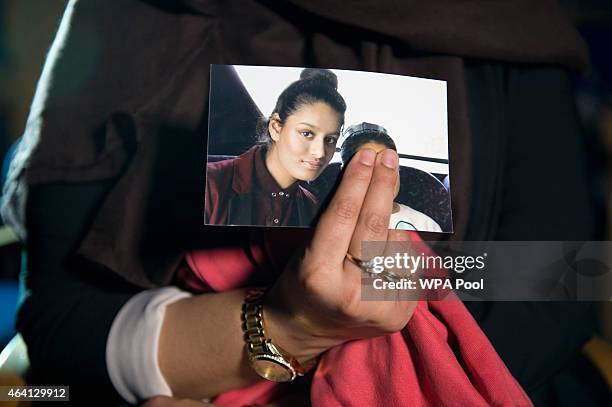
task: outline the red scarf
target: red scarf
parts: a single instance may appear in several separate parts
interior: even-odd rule
[[[313,376],[310,391],[311,404],[315,407],[326,406],[532,406],[531,401],[518,383],[513,377],[475,321],[461,302],[456,300],[419,302],[410,321],[404,329],[393,334],[368,339],[354,340],[335,347],[323,354]],[[224,291],[252,284],[256,269],[264,260],[267,244],[252,243],[249,249],[233,248],[192,251],[186,257],[189,268],[180,271],[179,276],[192,291]],[[253,385],[221,394],[213,401],[222,406],[241,406],[274,402],[284,391],[284,385],[262,379]],[[417,233],[410,232],[413,242],[421,242]]]

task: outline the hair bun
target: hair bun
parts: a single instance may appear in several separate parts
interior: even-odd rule
[[[306,68],[301,71],[300,78],[302,80],[310,80],[330,87],[337,90],[338,82],[337,76],[331,71],[327,69],[313,68]]]

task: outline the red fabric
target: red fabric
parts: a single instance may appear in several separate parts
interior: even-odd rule
[[[351,341],[331,349],[322,356],[313,376],[310,393],[313,406],[506,406],[532,406],[531,401],[507,368],[463,304],[457,300],[420,301],[407,326],[400,332],[374,338]],[[253,243],[250,253],[242,249],[227,249],[216,251],[195,251],[186,255],[190,270],[182,272],[182,276],[192,289],[222,291],[244,286],[254,272],[253,260],[263,261],[264,249]],[[221,394],[213,402],[218,405],[234,407],[269,403],[281,397],[287,386],[262,379],[253,385]],[[418,234],[408,231],[415,242],[420,242]],[[193,280],[199,280],[202,284],[194,284]]]

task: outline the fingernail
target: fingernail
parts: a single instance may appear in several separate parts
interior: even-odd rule
[[[376,152],[370,149],[365,149],[360,152],[360,162],[365,165],[369,166],[373,166],[376,158]]]
[[[395,169],[397,167],[398,161],[398,157],[396,153],[392,150],[388,149],[382,152],[382,164],[391,169]]]

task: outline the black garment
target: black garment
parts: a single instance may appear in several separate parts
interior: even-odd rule
[[[588,239],[592,232],[591,208],[586,188],[582,144],[566,73],[558,68],[509,67],[502,64],[469,63],[466,72],[470,99],[469,110],[474,137],[472,205],[467,237],[473,240],[496,239]],[[33,383],[55,383],[70,384],[74,400],[85,402],[98,394],[116,395],[108,379],[104,358],[106,337],[115,314],[137,289],[116,279],[112,273],[101,273],[90,264],[65,263],[65,255],[74,248],[86,228],[108,185],[99,182],[88,184],[49,184],[32,189],[29,202],[29,274],[26,282],[34,295],[27,299],[19,315],[18,327],[28,342],[33,366]],[[469,307],[511,371],[538,405],[557,405],[555,390],[573,374],[566,369],[594,328],[589,303],[472,303]],[[578,386],[570,403],[584,405],[589,389]],[[181,169],[185,162],[175,162],[176,169]],[[201,140],[192,140],[190,149]],[[176,158],[175,150],[166,153]],[[195,171],[200,168],[195,164],[190,170]]]
[[[118,405],[122,400],[115,391],[108,376],[105,357],[106,341],[113,319],[121,307],[139,290],[129,285],[112,273],[99,270],[92,264],[79,262],[68,255],[75,251],[110,183],[101,181],[92,183],[49,184],[33,187],[29,193],[27,212],[29,238],[27,244],[27,270],[22,277],[26,295],[17,316],[17,328],[27,342],[31,368],[26,379],[30,385],[70,385],[70,403],[61,402],[57,405]]]
[[[181,249],[202,232],[187,199],[193,191],[174,187],[171,173],[151,173],[151,165],[166,153],[158,143],[183,143],[176,134],[165,134],[165,140],[153,140],[160,126],[169,126],[187,133],[200,129],[206,135],[210,63],[233,64],[330,67],[412,75],[446,80],[448,93],[448,125],[451,155],[463,158],[449,162],[453,177],[452,202],[455,235],[464,236],[471,193],[469,169],[471,143],[465,92],[464,57],[535,64],[554,64],[572,69],[585,68],[589,55],[584,43],[554,1],[509,0],[501,4],[485,0],[469,1],[441,0],[419,1],[373,0],[345,3],[316,0],[276,2],[265,0],[206,0],[70,1],[37,88],[18,157],[22,158],[10,173],[3,214],[23,237],[24,190],[39,183],[94,181],[121,175],[121,179],[107,197],[80,248],[80,254],[140,286],[151,287],[169,283],[181,257]],[[206,148],[202,143],[182,157],[187,166]],[[165,206],[162,216],[149,216],[151,203],[142,198],[155,196],[155,210]],[[181,203],[161,202],[155,192],[171,195]],[[201,181],[202,173],[189,172],[192,186]],[[179,231],[182,238],[168,244],[166,237]]]
[[[570,82],[565,71],[550,67],[528,68],[472,62],[466,71],[473,145],[472,204],[465,240],[594,240],[593,208],[587,187],[585,147],[573,100]],[[558,398],[555,394],[562,388],[557,384],[577,376],[575,360],[583,343],[591,337],[596,327],[594,304],[583,302],[477,302],[466,304],[509,368],[537,405],[581,406],[596,405],[587,395],[592,389],[577,379],[571,397]],[[601,383],[591,382],[590,386],[595,388]],[[566,369],[571,362],[574,370]]]

